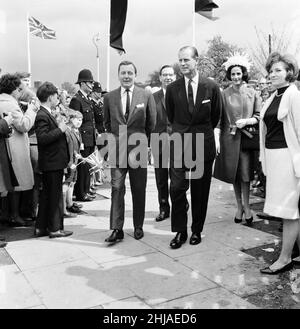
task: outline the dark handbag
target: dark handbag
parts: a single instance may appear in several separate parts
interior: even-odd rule
[[[241,129],[241,149],[247,151],[251,150],[254,151],[259,151],[259,124],[254,124],[256,125],[248,125]]]

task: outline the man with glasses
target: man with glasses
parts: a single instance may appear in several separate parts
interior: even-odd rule
[[[69,106],[70,108],[80,112],[83,114],[83,119],[80,131],[82,137],[81,154],[84,158],[94,152],[96,144],[96,133],[94,113],[91,100],[89,96],[93,88],[94,80],[91,71],[87,69],[84,69],[79,72],[76,84],[79,84],[79,89],[72,99]],[[76,183],[74,187],[74,192],[77,201],[91,201],[96,197],[90,193],[90,186],[91,182],[90,178],[89,167],[88,163],[83,163],[78,166],[78,174]]]
[[[158,192],[159,212],[155,219],[157,222],[162,221],[169,217],[170,212],[169,195],[169,168],[163,164],[169,163],[168,153],[169,147],[168,134],[171,134],[171,125],[168,119],[165,104],[165,99],[166,89],[169,84],[176,80],[176,76],[173,67],[169,65],[165,65],[161,67],[159,77],[161,84],[161,89],[153,94],[156,104],[157,115],[155,128],[153,132],[159,134],[162,142],[158,150],[154,150],[153,155],[155,159],[155,172],[156,184]],[[163,157],[168,157],[164,159]]]

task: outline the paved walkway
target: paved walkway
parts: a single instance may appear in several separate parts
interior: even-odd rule
[[[125,237],[123,241],[108,247],[104,240],[109,234],[110,188],[101,187],[96,201],[85,203],[83,209],[86,213],[75,218],[65,220],[65,229],[75,232],[71,237],[58,239],[34,238],[9,242],[6,248],[1,250],[0,259],[0,308],[132,308],[256,308],[244,298],[261,290],[278,279],[278,277],[264,277],[259,272],[259,268],[265,263],[241,251],[247,249],[279,241],[276,236],[241,225],[234,224],[234,195],[230,185],[213,180],[207,218],[200,245],[192,246],[187,243],[177,250],[170,249],[169,242],[175,234],[170,232],[170,219],[158,223],[154,220],[158,207],[154,170],[150,166],[148,176],[146,212],[144,228],[145,237],[138,241],[134,239],[131,215],[131,196],[128,188],[126,195],[126,210]],[[260,200],[252,199],[254,203]]]

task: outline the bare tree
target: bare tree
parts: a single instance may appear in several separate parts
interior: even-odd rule
[[[276,30],[272,24],[271,27],[271,33],[267,33],[260,30],[255,26],[255,30],[257,38],[257,44],[254,46],[248,46],[251,52],[252,58],[257,67],[264,76],[267,72],[265,70],[265,64],[269,55],[270,51],[277,51],[283,53],[289,52],[294,53],[294,56],[298,54],[300,50],[300,40],[295,45],[295,49],[291,49],[291,45],[293,44],[294,35],[288,31],[286,27],[283,27],[282,30]],[[271,41],[271,45],[269,43],[269,37]],[[268,49],[270,45],[272,49]]]

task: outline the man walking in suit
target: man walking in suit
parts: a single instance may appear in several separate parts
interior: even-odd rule
[[[35,236],[38,237],[47,235],[51,238],[65,237],[71,235],[72,231],[65,231],[63,227],[63,200],[62,187],[64,170],[67,166],[69,158],[66,138],[65,133],[67,127],[63,120],[58,123],[52,115],[51,111],[58,103],[58,90],[51,82],[45,82],[37,89],[37,96],[42,105],[36,117],[35,124],[35,128],[38,146],[38,160],[39,168],[42,173],[42,181],[43,187],[40,197],[40,201],[35,231]]]
[[[157,113],[156,120],[156,125],[153,133],[157,133],[162,140],[161,144],[158,148],[153,150],[154,161],[155,165],[155,172],[156,184],[158,192],[159,209],[159,213],[155,219],[157,222],[162,221],[169,217],[170,212],[169,197],[169,169],[164,162],[169,162],[168,159],[162,159],[162,156],[167,157],[169,153],[169,140],[168,136],[171,132],[171,126],[168,120],[165,105],[165,99],[166,87],[176,79],[173,66],[165,65],[161,67],[159,76],[161,83],[161,89],[153,94],[155,100]]]
[[[135,167],[130,165],[132,156],[134,149],[129,142],[130,138],[139,133],[139,148],[145,151],[147,155],[148,146],[148,142],[147,138],[154,128],[156,115],[155,102],[151,93],[134,85],[137,73],[136,67],[132,62],[124,61],[119,64],[118,71],[118,76],[121,86],[105,95],[104,100],[104,123],[107,133],[111,133],[115,137],[118,153],[125,151],[125,156],[121,157],[121,154],[116,160],[116,165],[111,168],[111,180],[112,192],[110,218],[110,227],[113,231],[105,241],[111,243],[124,238],[123,228],[125,205],[124,207],[125,185],[125,179],[128,171],[132,195],[134,235],[135,239],[140,239],[144,236],[143,229],[143,225],[145,213],[145,199],[147,175],[147,156],[144,165]],[[127,131],[125,137],[120,131],[126,127]],[[126,139],[129,141],[123,144]]]
[[[174,249],[180,248],[183,243],[187,240],[187,202],[186,193],[190,184],[191,192],[191,202],[192,220],[190,244],[195,245],[201,243],[201,234],[206,216],[209,193],[211,181],[212,167],[216,152],[214,136],[214,129],[218,123],[222,107],[222,99],[218,85],[210,79],[200,77],[197,68],[198,53],[196,48],[188,46],[180,49],[178,54],[179,62],[179,66],[183,77],[172,83],[167,87],[166,94],[166,106],[168,118],[172,126],[172,134],[176,133],[181,135],[184,146],[180,153],[177,148],[171,146],[170,177],[171,177],[170,194],[172,204],[171,215],[171,226],[172,232],[177,232],[176,236],[171,240],[170,247]],[[196,166],[202,166],[203,172],[203,176],[197,175],[193,176],[195,168],[195,166],[182,165],[180,169],[175,161],[179,152],[183,159],[188,153],[192,152],[193,160],[198,153],[204,152],[201,157],[203,159],[196,159]],[[197,145],[198,136],[203,137],[204,134],[204,145]],[[184,143],[188,138],[192,138],[190,143]],[[187,150],[186,147],[191,149]]]
[[[79,72],[76,84],[79,84],[80,89],[71,100],[69,107],[82,113],[83,119],[80,129],[80,133],[82,138],[83,144],[81,148],[81,156],[86,157],[95,151],[96,141],[96,131],[93,107],[89,94],[92,92],[94,81],[91,71],[87,69],[84,69]],[[91,180],[89,170],[89,165],[86,163],[81,163],[78,167],[78,174],[76,183],[74,187],[74,192],[77,201],[91,201],[95,198],[90,190],[91,184]]]

